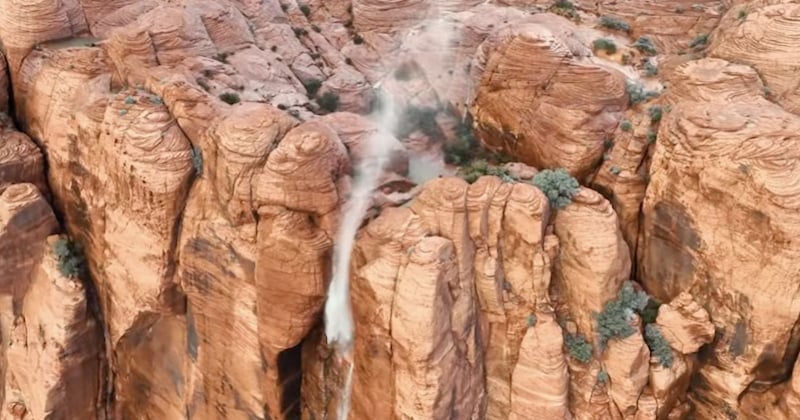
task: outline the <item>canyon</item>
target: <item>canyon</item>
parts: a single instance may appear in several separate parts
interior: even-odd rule
[[[0,0],[0,420],[255,419],[531,420],[536,419],[800,419],[800,242],[800,130],[800,2],[789,0],[648,1],[511,0]]]

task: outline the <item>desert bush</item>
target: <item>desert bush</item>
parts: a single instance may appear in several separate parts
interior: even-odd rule
[[[318,79],[314,78],[315,79],[310,79],[304,83],[305,89],[306,87],[307,92],[310,97],[314,97],[321,87],[323,82]]]
[[[628,95],[630,103],[634,105],[645,101],[651,98],[659,96],[658,92],[651,91],[645,90],[644,86],[640,83],[631,79],[626,82],[626,92]]]
[[[593,353],[593,348],[583,335],[578,333],[579,334],[567,334],[564,341],[569,353],[571,357],[583,363],[587,363],[591,360]]]
[[[595,314],[599,344],[601,348],[605,348],[608,341],[613,338],[626,338],[634,334],[637,331],[629,324],[635,312],[641,312],[647,305],[649,297],[645,292],[635,290],[631,282],[626,282],[618,293],[616,298],[606,303],[603,309],[599,314]]]
[[[53,243],[53,251],[57,259],[57,267],[61,274],[69,278],[75,278],[82,277],[85,273],[86,268],[85,263],[85,257],[82,246],[78,243],[62,238],[60,238]]]
[[[693,39],[690,43],[689,46],[691,48],[696,48],[694,49],[702,48],[706,46],[708,42],[708,34],[701,34]]]
[[[303,5],[299,6],[300,11],[307,17],[309,17],[311,12],[311,11],[308,5]]]
[[[610,29],[614,30],[618,30],[626,32],[630,32],[630,25],[623,20],[615,17],[609,16],[602,16],[599,22],[601,26]]]
[[[230,105],[233,105],[240,102],[240,98],[238,94],[231,92],[226,92],[219,95],[220,100]]]
[[[645,340],[653,355],[655,355],[661,365],[666,368],[671,367],[674,361],[674,356],[671,348],[669,344],[663,336],[659,328],[653,324],[648,324],[645,328]]]
[[[656,123],[660,121],[662,117],[663,114],[662,107],[658,105],[655,105],[648,108],[648,113],[650,117],[652,123]]]
[[[600,38],[593,41],[593,46],[595,50],[603,50],[610,54],[614,54],[617,50],[617,46],[613,40],[608,38]]]
[[[338,108],[340,101],[339,95],[336,94],[330,91],[327,91],[317,98],[317,102],[320,108],[328,112],[335,112]]]
[[[573,196],[580,190],[580,185],[577,180],[570,175],[564,168],[559,168],[554,170],[547,169],[539,172],[534,177],[532,181],[534,185],[542,191],[547,197],[552,208],[560,209],[571,203]]]
[[[654,44],[650,38],[646,36],[640,36],[634,43],[632,46],[640,51],[646,55],[657,55],[657,50]]]
[[[513,182],[518,180],[510,174],[508,170],[502,167],[491,165],[484,159],[475,159],[467,166],[460,168],[459,173],[464,180],[471,184],[473,183],[482,176],[489,175],[497,176],[505,182]]]

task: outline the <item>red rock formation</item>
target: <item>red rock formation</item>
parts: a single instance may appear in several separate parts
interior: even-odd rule
[[[574,175],[580,177],[586,176],[603,153],[603,140],[614,128],[628,101],[625,91],[625,75],[606,62],[590,58],[590,38],[565,19],[550,15],[536,15],[494,34],[480,46],[477,60],[482,76],[471,110],[475,117],[478,130],[490,148],[507,153],[526,163],[539,167],[564,167]],[[557,142],[559,147],[551,147],[552,142]]]

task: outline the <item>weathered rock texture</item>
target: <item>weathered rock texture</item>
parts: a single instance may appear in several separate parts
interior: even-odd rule
[[[798,256],[797,227],[800,223],[800,118],[798,110],[796,1],[565,2],[502,0],[390,1],[119,0],[0,0],[0,419],[331,419],[349,406],[349,419],[640,419],[719,418],[792,419],[800,416]],[[385,158],[353,248],[349,280],[356,339],[349,353],[339,354],[326,342],[322,316],[339,226],[359,175]],[[534,175],[558,167],[565,168],[583,184],[563,208],[553,208]],[[619,307],[621,290],[645,300],[646,306]],[[471,184],[456,176],[474,170]]]

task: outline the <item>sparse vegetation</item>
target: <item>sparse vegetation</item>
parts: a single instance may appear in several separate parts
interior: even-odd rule
[[[321,96],[317,98],[317,102],[320,108],[328,112],[335,112],[338,108],[340,101],[339,95],[336,94],[330,91],[325,91]]]
[[[86,274],[85,256],[82,247],[79,243],[68,240],[64,238],[58,238],[53,244],[52,248],[57,260],[57,268],[63,276],[70,278],[80,278]]]
[[[633,105],[640,103],[652,98],[659,96],[659,93],[657,92],[645,90],[644,86],[640,83],[632,80],[628,80],[626,84],[626,91],[628,95],[630,103]]]
[[[662,367],[668,368],[672,366],[674,360],[674,356],[671,348],[669,344],[663,336],[659,328],[653,324],[648,324],[645,328],[645,340],[653,355],[655,355]]]
[[[616,298],[606,303],[601,313],[595,314],[599,344],[601,349],[605,347],[609,340],[613,338],[626,338],[634,334],[637,331],[629,324],[635,312],[641,312],[647,305],[649,297],[644,291],[636,291],[633,286],[632,282],[628,281],[623,285]]]
[[[591,360],[593,352],[593,347],[582,334],[567,334],[565,338],[565,344],[571,357],[583,363],[587,363]]]
[[[631,122],[627,120],[623,120],[620,124],[620,129],[625,132],[630,132],[632,129],[632,124]]]
[[[489,164],[485,159],[476,159],[469,164],[459,169],[459,175],[466,181],[471,184],[478,180],[481,177],[487,175],[492,175],[500,178],[505,182],[513,182],[517,180],[509,173],[507,169]]]
[[[649,131],[647,134],[647,138],[648,144],[653,144],[656,142],[657,138],[657,133],[653,131]]]
[[[657,105],[653,105],[655,106],[650,106],[648,109],[648,113],[650,117],[652,123],[656,123],[660,121],[662,117],[663,112],[661,106]]]
[[[353,63],[353,62],[351,58],[347,57],[346,59],[345,57],[345,62],[347,65],[351,65],[352,67]]]
[[[203,168],[203,163],[202,150],[198,146],[194,146],[191,151],[192,155],[192,161],[196,176],[201,176]]]
[[[655,323],[661,303],[655,299],[650,296],[647,304],[644,309],[639,313],[643,323],[648,324]]]
[[[300,5],[299,8],[302,13],[307,17],[309,17],[311,13],[311,11],[308,5]]]
[[[405,138],[414,132],[419,131],[432,138],[441,138],[443,134],[436,120],[439,110],[432,107],[419,107],[412,105],[408,105],[404,110],[400,117],[396,127],[395,134],[398,138]],[[468,161],[459,161],[459,164],[463,164]]]
[[[707,45],[708,41],[708,34],[701,34],[693,39],[690,43],[689,46],[690,48],[697,49],[703,48]]]
[[[630,25],[623,20],[615,17],[609,16],[602,16],[599,22],[601,26],[610,29],[614,30],[618,30],[626,32],[626,33],[630,31]]]
[[[304,84],[308,94],[310,97],[314,97],[322,86],[322,82],[318,79],[308,79]]]
[[[609,375],[605,370],[601,369],[598,373],[597,378],[597,382],[601,384],[607,384],[610,378]]]
[[[151,95],[150,98],[149,98],[152,103],[158,105],[162,105],[163,103],[163,99],[159,96],[155,95]]]
[[[352,38],[354,44],[359,45],[363,43],[364,42],[363,37],[358,34],[355,34]]]
[[[321,28],[317,25],[316,24],[312,24],[311,26],[312,30],[318,33],[322,32],[321,31]]]
[[[132,105],[137,103],[136,98],[135,98],[132,96],[127,96],[124,101],[126,105]]]
[[[745,20],[746,19],[748,14],[747,10],[743,9],[740,9],[737,14],[737,17],[740,22]]]
[[[609,54],[613,54],[617,52],[617,47],[615,43],[612,39],[606,38],[600,38],[593,41],[593,46],[595,50],[601,50],[605,51]]]
[[[120,116],[124,116],[127,115],[128,111],[127,109],[120,109],[118,112],[118,113]]]
[[[564,168],[559,168],[554,170],[547,169],[539,172],[534,177],[532,181],[534,185],[542,191],[547,197],[552,208],[558,209],[563,208],[570,204],[574,195],[579,191],[580,185],[577,180],[570,175]]]
[[[634,43],[632,46],[640,51],[646,55],[657,55],[657,50],[654,44],[650,38],[646,36],[640,36]]]
[[[527,319],[527,323],[528,327],[533,327],[535,326],[537,322],[537,318],[535,314],[530,314]]]
[[[219,95],[219,99],[226,103],[230,105],[232,105],[236,104],[240,102],[240,98],[238,94],[233,92],[226,92]]]
[[[613,175],[617,176],[621,173],[621,169],[619,167],[615,166],[611,166],[609,169],[609,172]]]
[[[567,0],[555,0],[551,6],[548,9],[549,12],[563,16],[570,19],[579,19],[580,17],[575,6],[571,1]]]
[[[227,63],[228,62],[227,59],[229,55],[228,53],[221,52],[216,54],[215,53],[214,59],[218,61],[223,63]]]
[[[292,27],[292,29],[296,37],[301,37],[307,35],[308,33],[306,29],[298,27]]]
[[[644,72],[646,77],[653,77],[657,75],[658,75],[658,65],[654,63],[651,61],[647,61],[644,66]]]

